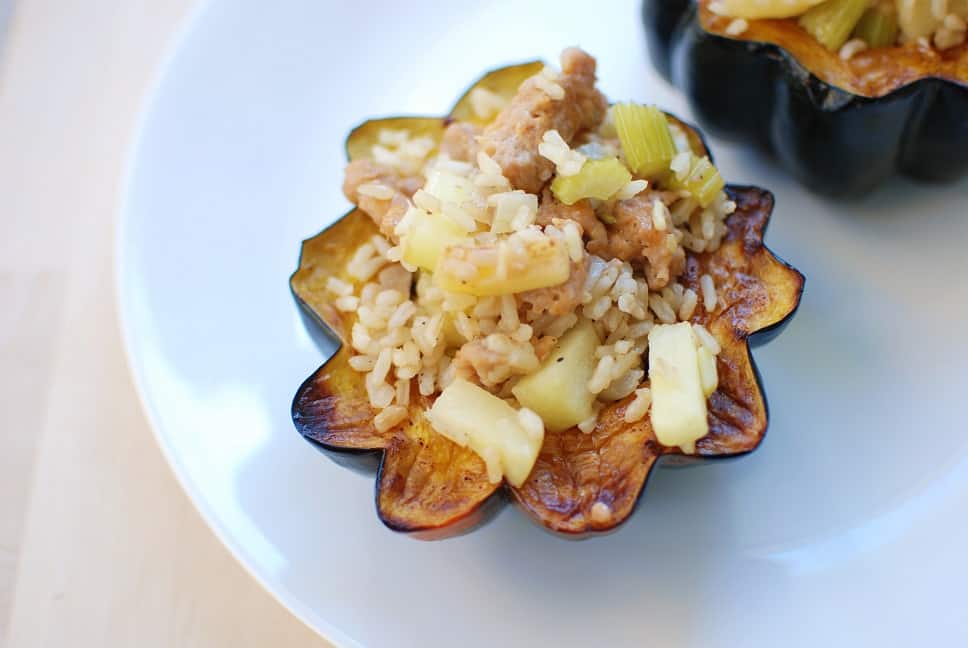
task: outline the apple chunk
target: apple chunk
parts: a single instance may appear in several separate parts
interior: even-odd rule
[[[456,379],[440,394],[427,414],[432,426],[436,431],[459,445],[469,447],[484,460],[488,468],[488,474],[492,481],[499,481],[502,475],[514,486],[519,486],[527,479],[536,460],[544,438],[544,429],[539,425],[532,425],[527,415],[514,409],[511,405],[480,387],[462,379]]]
[[[649,370],[652,397],[651,420],[657,438],[663,445],[671,447],[678,446],[687,452],[693,452],[696,441],[708,433],[706,396],[700,369],[700,357],[698,341],[690,323],[684,322],[679,324],[655,326],[649,334]]]
[[[572,427],[590,418],[594,414],[593,405],[596,396],[587,388],[596,366],[595,351],[600,342],[592,323],[584,318],[578,324],[565,334],[538,370],[520,380],[512,391],[521,405],[530,409],[539,415],[549,430],[559,432]]]

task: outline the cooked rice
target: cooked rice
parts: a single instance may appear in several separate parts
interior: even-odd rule
[[[576,150],[572,150],[556,130],[546,131],[538,148],[539,154],[555,164],[558,175],[568,177],[579,173],[586,160],[586,156]]]
[[[353,295],[353,285],[336,277],[328,277],[326,285],[326,289],[333,294],[340,297]]]
[[[713,278],[709,274],[705,274],[700,277],[700,286],[703,298],[704,309],[708,312],[714,312],[718,303],[718,296]]]
[[[670,168],[679,180],[684,180],[690,169],[691,155],[689,151],[682,151],[674,157],[670,164]]]
[[[963,32],[968,31],[968,24],[965,19],[958,15],[952,13],[945,16],[943,23],[943,27],[954,32]]]
[[[596,410],[592,416],[585,420],[579,423],[577,426],[579,430],[586,434],[592,433],[597,425],[598,421],[599,412]]]
[[[698,294],[690,288],[684,292],[678,311],[678,319],[681,321],[687,321],[691,319],[698,303]]]
[[[632,198],[640,194],[648,188],[648,181],[641,179],[637,179],[631,181],[616,194],[614,198],[616,200],[624,200]]]
[[[934,33],[933,40],[934,45],[937,49],[942,50],[948,49],[962,45],[966,42],[966,34],[965,30],[953,30],[944,25]]]
[[[605,524],[611,521],[613,517],[613,512],[611,507],[607,504],[598,500],[591,506],[590,515],[592,521],[599,524]]]
[[[747,20],[740,18],[731,21],[724,32],[731,36],[739,36],[746,32],[749,28],[749,24]]]
[[[431,138],[411,137],[405,131],[383,130],[371,156],[401,175],[425,175],[429,182],[412,196],[410,207],[394,229],[394,242],[376,235],[355,250],[346,265],[346,278],[329,277],[325,285],[338,311],[356,314],[350,332],[350,367],[365,375],[366,395],[375,411],[374,426],[382,432],[407,422],[412,395],[434,396],[460,375],[513,402],[512,388],[520,378],[535,371],[560,338],[584,318],[592,322],[602,342],[595,351],[596,365],[587,389],[596,396],[594,415],[577,426],[586,433],[596,429],[600,409],[607,403],[629,399],[624,415],[626,422],[639,421],[647,415],[651,402],[644,362],[649,333],[656,324],[692,320],[700,303],[708,314],[715,311],[719,298],[711,276],[703,275],[696,289],[685,287],[672,275],[666,285],[650,287],[641,265],[589,254],[579,222],[555,217],[539,226],[540,196],[513,188],[497,162],[482,151],[472,163],[435,155]],[[527,267],[534,244],[562,245],[573,267],[586,269],[584,283],[576,286],[576,306],[560,315],[533,308],[524,294],[480,297],[443,291],[428,275],[402,262],[404,245],[394,243],[407,237],[416,218],[427,216],[446,218],[470,234],[478,247],[452,248],[446,259],[448,271],[469,281],[485,271],[504,278]],[[670,251],[715,252],[726,234],[725,220],[737,207],[723,192],[706,210],[685,192],[655,192],[650,198],[653,228],[667,233],[663,242]],[[574,149],[555,130],[544,132],[538,154],[554,163],[559,176],[578,174],[587,159],[619,155],[605,135],[590,135],[586,143]],[[605,221],[614,204],[651,190],[648,181],[634,178],[610,201],[594,203],[597,215]],[[472,110],[485,120],[508,105],[506,99],[483,89],[471,94]],[[563,100],[564,92],[555,73],[549,69],[533,78],[539,89],[555,100]],[[359,187],[360,194],[380,200],[393,199],[396,189],[373,181]],[[543,434],[543,425],[537,414],[521,408],[518,421],[530,434]],[[715,355],[720,347],[705,328],[695,325],[697,339]],[[672,160],[673,173],[688,173],[690,158],[685,152]],[[688,151],[688,138],[677,125],[671,127],[678,149]],[[493,478],[500,478],[500,466],[484,457]]]
[[[334,302],[334,305],[339,311],[348,313],[353,312],[359,309],[360,301],[358,297],[351,295],[338,297]]]
[[[482,87],[476,87],[471,92],[469,98],[472,110],[479,119],[485,120],[489,120],[501,111],[508,104],[507,100],[500,95]]]
[[[379,138],[380,143],[372,147],[371,152],[374,161],[405,175],[416,175],[422,170],[429,155],[437,146],[435,140],[429,136],[410,138],[408,131],[391,131],[391,135],[385,136],[381,134]]]
[[[652,399],[651,390],[643,387],[635,390],[635,397],[628,405],[624,413],[624,420],[628,423],[634,423],[644,418],[650,408]]]
[[[839,57],[843,60],[848,61],[852,59],[855,55],[868,49],[868,45],[867,42],[859,38],[854,38],[846,42],[839,51]]]
[[[374,419],[374,424],[378,432],[384,432],[403,422],[408,417],[408,411],[405,405],[396,404],[388,406],[377,414]]]
[[[558,84],[558,75],[556,71],[546,66],[540,73],[533,78],[538,88],[539,88],[553,100],[560,101],[565,98],[565,92],[561,85]]]
[[[357,188],[357,192],[361,195],[368,196],[380,200],[390,200],[395,196],[395,191],[391,188],[385,185],[378,183],[366,183],[361,185]]]
[[[533,224],[537,216],[538,202],[538,196],[519,190],[493,194],[487,198],[487,205],[493,208],[493,216],[491,220],[491,232],[498,234],[514,232],[522,230]]]
[[[653,202],[652,217],[654,228],[659,231],[665,231],[667,228],[668,222],[671,217],[668,207],[660,199],[656,198]],[[709,236],[705,236],[705,229],[704,231],[704,238],[711,238],[712,233],[711,231]]]
[[[693,324],[693,329],[697,336],[701,345],[708,349],[713,355],[719,354],[721,350],[721,346],[714,336],[710,333],[706,327],[700,324]]]

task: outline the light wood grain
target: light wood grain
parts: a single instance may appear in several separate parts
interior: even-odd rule
[[[11,647],[164,646],[328,646],[278,604],[237,564],[203,523],[174,480],[151,435],[133,390],[120,344],[114,304],[112,266],[113,230],[124,164],[142,100],[170,39],[189,8],[190,0],[21,0],[9,27],[0,72],[0,444],[0,635]]]

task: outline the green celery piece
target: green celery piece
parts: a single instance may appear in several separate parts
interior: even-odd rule
[[[865,12],[868,4],[867,0],[829,0],[811,9],[801,16],[800,25],[818,41],[830,50],[837,51],[846,43],[851,34]]]
[[[895,12],[875,6],[865,12],[854,30],[853,36],[862,39],[872,48],[887,47],[895,44],[898,36],[898,20]]]
[[[596,160],[587,160],[578,174],[571,176],[557,176],[552,183],[551,188],[553,194],[558,200],[567,205],[571,205],[584,198],[595,198],[601,200],[607,200],[624,187],[631,181],[632,177],[629,170],[615,157]]]
[[[668,165],[677,152],[665,115],[657,107],[626,103],[614,105],[613,114],[616,128],[629,168],[638,175],[649,178],[654,177],[668,170]]]
[[[685,190],[697,200],[702,208],[708,207],[725,187],[725,181],[719,171],[711,162],[708,157],[700,157],[690,154],[690,167],[684,178],[680,179],[673,172],[668,182],[668,188],[675,190]]]

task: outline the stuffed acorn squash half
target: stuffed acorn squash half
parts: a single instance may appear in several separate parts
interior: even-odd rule
[[[968,172],[968,0],[644,0],[643,16],[653,63],[662,74],[686,93],[701,125],[719,135],[756,143],[770,152],[803,184],[818,193],[850,197],[862,195],[896,173],[931,181],[955,180]]]
[[[297,431],[342,463],[377,459],[376,510],[387,527],[428,539],[466,531],[507,495],[544,528],[573,536],[612,530],[631,515],[652,468],[660,461],[687,462],[744,454],[758,447],[767,429],[767,408],[748,349],[752,335],[775,331],[797,308],[804,278],[763,246],[763,235],[773,207],[773,196],[759,188],[726,186],[697,131],[652,106],[628,103],[610,106],[596,87],[595,60],[576,48],[563,52],[560,70],[533,62],[492,71],[477,82],[445,118],[392,118],[366,122],[349,134],[344,192],[356,207],[327,230],[304,242],[291,287],[299,303],[341,343],[338,351],[297,390],[291,412]]]

